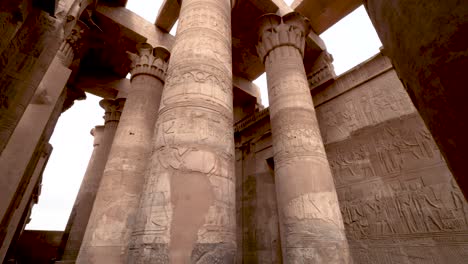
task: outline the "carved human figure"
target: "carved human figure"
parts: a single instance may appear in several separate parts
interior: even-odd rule
[[[130,248],[129,263],[234,263],[236,248],[235,221],[234,141],[233,132],[232,71],[231,44],[231,0],[182,0],[181,6],[177,34],[168,68],[168,74],[162,97],[158,121],[156,122],[149,167]]]
[[[127,263],[128,246],[137,213],[137,209],[144,183],[144,174],[151,151],[150,144],[156,119],[165,78],[166,64],[170,55],[168,50],[163,47],[153,48],[150,44],[145,43],[137,46],[138,53],[131,56],[133,62],[131,70],[131,83],[132,87],[128,94],[125,104],[104,171],[80,251],[76,263],[82,264],[103,263]],[[141,57],[149,57],[148,63],[141,64]],[[159,60],[163,61],[162,67],[157,67],[154,63]]]
[[[283,263],[350,263],[350,258],[342,220],[332,175],[326,156],[317,121],[302,60],[304,55],[305,41],[310,29],[309,21],[298,13],[290,13],[282,17],[274,14],[268,14],[261,17],[258,22],[258,29],[259,35],[257,49],[260,59],[264,63],[267,76],[271,127],[272,131],[275,167],[276,191],[277,195],[283,258]],[[325,242],[328,246],[317,246]]]
[[[438,215],[437,216],[432,212],[435,210],[441,209],[441,207],[431,200],[428,196],[424,191],[420,183],[416,182],[410,183],[410,188],[413,202],[415,209],[418,215],[423,221],[427,231],[437,231],[442,230],[442,224]],[[437,228],[434,230],[434,226]]]
[[[119,98],[114,100],[110,99],[104,99],[100,101],[101,107],[105,109],[105,126],[98,126],[91,131],[95,139],[94,146],[94,150],[89,162],[86,172],[66,227],[62,240],[60,250],[62,255],[61,258],[64,261],[75,261],[78,254],[88,222],[96,195],[99,186],[109,153],[125,102],[125,98]]]

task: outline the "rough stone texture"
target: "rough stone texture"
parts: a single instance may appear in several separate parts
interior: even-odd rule
[[[94,149],[74,205],[70,216],[62,239],[61,252],[62,253],[61,260],[70,262],[76,260],[84,235],[95,199],[96,195],[108,157],[109,153],[124,105],[125,98],[113,100],[105,99],[99,103],[105,110],[105,126],[97,126],[90,132],[94,137]]]
[[[14,263],[23,263],[46,264],[51,264],[51,259],[55,259],[57,256],[57,250],[60,244],[61,239],[63,231],[54,231],[32,230],[25,230],[21,236],[16,246],[16,249],[12,252],[12,256],[8,259],[12,261],[7,264]]]
[[[22,196],[16,205],[15,211],[12,213],[10,221],[5,224],[9,225],[5,228],[7,231],[4,237],[2,234],[1,240],[2,244],[0,250],[0,262],[3,262],[9,248],[10,243],[12,242],[18,229],[23,230],[23,224],[21,220],[24,214],[29,208],[33,194],[38,185],[41,181],[42,174],[45,167],[52,151],[52,147],[49,143],[41,147],[41,152],[37,161],[35,164],[33,172],[24,187],[24,192]]]
[[[398,76],[402,81],[411,99],[434,137],[458,183],[467,198],[468,194],[468,182],[465,150],[468,146],[468,139],[465,132],[468,128],[468,124],[464,114],[468,112],[468,105],[465,100],[468,95],[467,89],[463,89],[465,82],[468,65],[468,51],[465,38],[468,34],[468,6],[465,1],[453,0],[441,0],[428,2],[415,0],[409,1],[391,1],[369,0],[364,2],[369,15],[383,44],[385,53],[391,58]]]
[[[62,32],[60,26],[60,20],[56,19],[41,11],[36,10],[29,14],[15,36],[9,43],[8,47],[3,50],[0,59],[0,85],[2,88],[0,91],[0,120],[0,153],[3,151],[13,132],[35,92],[39,84],[51,63],[61,43]]]
[[[133,61],[131,82],[132,88],[129,92],[114,139],[104,171],[80,251],[76,263],[127,263],[127,249],[137,212],[138,204],[143,187],[145,170],[151,151],[151,141],[164,82],[169,53],[165,48],[159,47],[153,49],[149,44],[143,44],[138,47],[139,55],[132,54]]]
[[[236,137],[236,178],[237,230],[238,246],[237,263],[282,263],[281,244],[279,232],[278,213],[275,188],[275,181],[273,157],[273,151],[271,145],[271,136],[268,115],[266,115],[262,118],[258,118],[259,122],[252,130],[246,129]]]
[[[270,115],[274,154],[275,177],[283,257],[283,263],[350,263],[350,258],[332,175],[325,152],[316,117],[302,60],[305,46],[305,38],[308,34],[310,25],[306,19],[297,13],[290,13],[282,17],[271,14],[261,17],[259,21],[259,41],[257,48],[260,58],[264,61],[268,84],[268,93],[270,105]]]
[[[306,71],[310,89],[312,90],[318,88],[322,86],[326,87],[335,80],[336,76],[332,62],[333,62],[333,58],[331,54],[329,54],[325,49],[319,56],[312,65],[312,67]]]
[[[72,59],[77,52],[82,30],[82,26],[76,25],[67,38],[63,41],[62,45],[44,76],[31,102],[26,109],[19,123],[4,150],[0,159],[1,168],[5,173],[2,177],[3,181],[10,183],[9,190],[3,193],[3,211],[1,211],[2,220],[2,227],[7,228],[12,220],[15,227],[18,224],[19,218],[12,219],[12,214],[18,214],[18,208],[14,206],[24,194],[25,189],[27,185],[40,156],[43,151],[43,144],[49,140],[63,108],[66,93],[64,89],[71,72],[67,67],[71,64]],[[10,233],[15,231],[8,227]],[[2,229],[2,237],[6,231]],[[30,199],[27,195],[25,199]],[[8,243],[3,246],[7,247]],[[19,214],[22,215],[22,210]]]
[[[295,0],[291,6],[295,11],[300,13],[310,19],[312,28],[315,33],[320,34],[322,33],[332,26],[337,22],[357,8],[362,4],[363,0],[329,0],[325,1],[321,0]]]
[[[333,171],[348,239],[355,262],[362,263],[463,263],[466,258],[468,243],[467,204],[455,183],[432,138],[411,102],[389,61],[378,55],[370,61],[359,66],[326,89],[333,100],[323,102],[317,108],[319,124],[325,141],[327,154]],[[363,82],[349,82],[359,76],[368,76],[368,80]],[[336,94],[336,87],[349,87]],[[317,94],[314,98],[327,98]]]
[[[0,212],[2,232],[0,238],[4,236],[7,227],[12,215],[16,209],[15,205],[21,198],[28,183],[35,166],[34,160],[39,157],[41,151],[41,146],[44,142],[43,135],[47,127],[48,122],[54,112],[56,104],[59,99],[65,84],[71,71],[62,65],[56,57],[52,63],[47,72],[31,104],[28,105],[24,114],[0,157],[0,170],[2,173],[0,179],[0,185],[2,189],[0,201]],[[7,232],[13,232],[16,230],[10,230]]]
[[[10,42],[18,31],[31,10],[32,2],[27,0],[19,1],[0,0],[0,30],[2,37],[0,40],[0,54],[7,48]]]
[[[233,124],[232,71],[231,44],[231,6],[229,0],[183,0],[181,8],[176,39],[172,52],[166,84],[156,125],[152,156],[143,197],[140,206],[140,212],[133,235],[131,259],[127,263],[190,263],[233,263],[236,249],[235,226],[235,202]]]
[[[321,132],[332,169],[351,253],[355,263],[464,263],[468,246],[468,205],[455,183],[432,138],[406,93],[388,59],[380,54],[340,76],[330,86],[312,91]],[[262,225],[252,225],[250,215],[255,215],[257,208],[249,206],[260,202],[259,197],[274,195],[272,189],[251,187],[264,178],[271,168],[272,142],[268,120],[268,109],[251,119],[247,118],[236,125],[236,158],[238,162],[236,173],[238,179],[243,179],[243,186],[238,185],[238,210],[244,214],[241,224],[244,234],[239,237],[243,242],[257,247],[244,252],[244,260],[253,251],[261,252],[259,238],[277,237],[277,232]],[[259,220],[264,223],[278,217],[271,211]],[[250,263],[262,263],[261,258],[249,259]],[[274,248],[269,248],[270,255],[275,254]],[[257,169],[253,170],[249,164],[254,164]],[[255,241],[249,233],[257,235]]]

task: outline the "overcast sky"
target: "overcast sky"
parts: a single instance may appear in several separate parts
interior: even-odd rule
[[[38,204],[33,208],[32,221],[28,224],[27,229],[53,230],[64,230],[81,182],[93,149],[93,138],[90,134],[90,130],[97,125],[102,125],[104,110],[97,105],[101,98],[87,93],[87,99],[83,101],[76,101],[72,108],[62,114],[60,118],[51,140],[54,149],[44,172],[42,192]],[[356,10],[319,36],[325,41],[328,51],[333,55],[335,71],[339,75],[378,53],[381,44],[362,5]],[[128,0],[127,8],[138,14],[153,23],[157,15],[162,0]],[[255,82],[261,88],[263,105],[268,106],[265,75],[261,75]],[[294,0],[286,0],[286,4],[291,4]],[[175,35],[175,28],[170,32]]]

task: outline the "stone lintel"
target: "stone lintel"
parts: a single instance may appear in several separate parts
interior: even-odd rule
[[[74,84],[76,88],[103,98],[116,98],[118,93],[123,91],[126,94],[130,87],[130,80],[116,76],[110,75],[104,76],[106,75],[98,75],[94,76],[88,75],[80,75],[76,80]],[[125,97],[124,95],[120,97]]]
[[[165,0],[162,4],[155,22],[155,25],[162,30],[166,32],[170,32],[170,31],[178,19],[180,11],[180,5],[178,1],[179,0]]]
[[[233,87],[239,89],[243,91],[249,95],[255,98],[257,102],[257,104],[262,104],[261,99],[260,88],[256,85],[253,82],[241,77],[237,76],[233,76]],[[233,99],[236,100],[236,98]]]
[[[318,34],[322,33],[344,17],[360,6],[364,2],[361,0],[331,0],[327,1],[315,0],[296,0],[292,6],[296,12],[298,12],[310,19],[310,21],[313,31]]]
[[[159,29],[156,25],[151,23],[129,10],[124,7],[118,7],[110,6],[103,4],[97,5],[97,7],[95,12],[106,17],[111,20],[118,24],[122,27],[124,32],[126,31],[130,31],[129,34],[137,35],[135,41],[138,42],[145,42],[145,41],[154,46],[164,46],[170,50],[173,44],[174,38],[173,36]]]

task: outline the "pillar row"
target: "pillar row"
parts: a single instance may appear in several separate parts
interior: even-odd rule
[[[182,0],[177,35],[173,48],[168,70],[168,75],[155,128],[153,150],[136,228],[133,234],[130,263],[234,263],[236,249],[235,226],[235,201],[233,123],[231,31],[231,4],[229,0]]]
[[[307,19],[296,13],[290,13],[282,17],[274,14],[263,15],[259,20],[259,38],[257,46],[258,54],[264,63],[267,76],[270,116],[274,153],[276,189],[280,224],[281,239],[284,263],[350,263],[347,243],[335,188],[331,172],[320,133],[303,63],[305,39],[309,32],[310,25]]]
[[[49,140],[56,122],[61,112],[63,101],[63,91],[71,72],[66,63],[59,58],[62,56],[67,57],[70,63],[77,51],[72,47],[65,56],[61,51],[57,52],[52,62],[43,76],[43,78],[35,92],[33,98],[27,106],[22,116],[14,130],[8,142],[0,138],[0,143],[5,143],[3,151],[0,156],[0,186],[6,186],[0,195],[0,240],[1,248],[8,247],[9,241],[5,240],[7,233],[16,231],[13,229],[6,229],[10,226],[14,226],[16,223],[10,223],[12,216],[18,210],[16,205],[24,194],[38,160],[45,142]],[[64,42],[73,37],[76,48],[79,44],[84,24],[80,23],[75,25],[74,29]],[[22,88],[18,88],[20,93]]]
[[[127,250],[131,232],[134,224],[141,192],[143,187],[145,170],[151,150],[151,141],[164,82],[169,54],[165,48],[159,47],[153,48],[148,44],[138,45],[138,55],[132,54],[131,87],[125,104],[104,171],[91,214],[80,251],[76,262],[89,264],[96,263],[126,263]]]
[[[84,177],[70,216],[63,236],[60,250],[62,251],[61,261],[55,263],[75,263],[84,235],[100,183],[114,137],[122,111],[124,107],[125,99],[121,98],[115,100],[109,99],[100,100],[100,105],[105,109],[105,126],[97,126],[90,131],[94,138],[94,149],[91,157]]]

